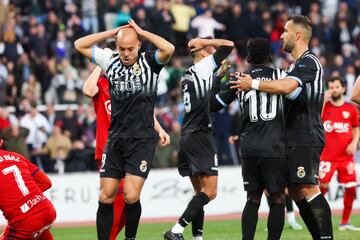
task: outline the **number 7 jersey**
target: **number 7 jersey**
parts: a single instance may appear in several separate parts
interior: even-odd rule
[[[274,157],[285,156],[286,152],[286,137],[285,118],[283,108],[283,96],[279,95],[271,95],[271,94],[254,90],[240,92],[238,99],[240,104],[242,124],[242,132],[240,138],[241,154],[245,157]],[[246,72],[251,75],[253,79],[263,81],[270,81],[287,76],[283,70],[276,68],[275,69],[264,65],[255,65]]]
[[[3,213],[4,217],[8,220],[9,224],[20,221],[26,217],[27,215],[32,213],[32,209],[42,201],[46,200],[46,198],[32,176],[40,169],[21,155],[13,152],[0,150],[0,209]]]

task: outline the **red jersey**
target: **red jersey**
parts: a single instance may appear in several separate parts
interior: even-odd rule
[[[322,118],[323,124],[325,131],[325,145],[320,159],[326,161],[338,162],[339,161],[353,161],[353,155],[346,154],[346,149],[349,143],[352,141],[353,133],[352,129],[359,126],[359,116],[357,108],[353,105],[349,103],[345,103],[341,106],[338,107],[333,105],[331,102],[327,102],[324,107]]]
[[[0,209],[3,213],[4,217],[8,220],[9,224],[21,221],[30,215],[33,209],[40,203],[47,200],[42,191],[37,184],[33,177],[33,176],[39,169],[38,167],[21,155],[16,153],[2,150],[0,150]]]
[[[95,111],[97,117],[96,128],[96,142],[95,159],[97,160],[101,159],[104,147],[106,143],[108,136],[108,130],[110,126],[111,116],[111,112],[110,93],[109,84],[108,80],[105,75],[101,75],[98,80],[97,85],[99,90],[97,94],[92,98]]]

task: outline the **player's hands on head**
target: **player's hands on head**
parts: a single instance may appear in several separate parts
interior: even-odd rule
[[[137,33],[140,37],[143,37],[144,33],[144,30],[137,25],[133,19],[130,19],[128,22],[128,26],[133,28]]]
[[[162,129],[159,133],[160,140],[160,144],[163,148],[164,147],[170,144],[170,136],[163,130]]]
[[[237,89],[240,91],[247,91],[252,89],[252,77],[248,74],[243,73],[237,74],[235,72],[235,74],[231,76],[234,77],[236,80],[229,81],[231,82],[229,83],[233,85],[229,88],[235,89]]]
[[[203,41],[206,39],[196,38],[195,39],[191,39],[188,43],[188,47],[192,53],[193,52],[200,50],[206,46],[206,41]]]

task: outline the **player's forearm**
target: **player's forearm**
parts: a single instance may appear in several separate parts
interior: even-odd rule
[[[354,85],[352,93],[351,98],[352,101],[358,104],[360,104],[360,75],[359,75]]]
[[[88,78],[84,83],[83,88],[83,94],[88,97],[93,97],[97,94],[99,90],[97,84],[97,82],[101,73],[102,69],[98,66],[96,66],[96,67],[92,72]]]
[[[164,131],[164,130],[159,123],[155,115],[154,116],[154,128],[156,132],[160,133],[160,131]]]
[[[113,29],[97,33],[91,34],[81,38],[77,39],[74,43],[74,45],[77,51],[78,51],[83,55],[89,58],[91,58],[91,50],[92,46],[99,42],[103,41],[109,38],[111,38],[115,36],[119,30],[119,28],[114,28],[116,29]]]
[[[259,91],[266,92],[272,94],[281,95],[288,94],[292,92],[298,87],[298,83],[294,80],[285,78],[286,79],[281,79],[272,81],[268,81],[252,80],[253,82],[255,81],[259,81]]]
[[[229,40],[223,39],[204,39],[205,43],[206,41],[205,45],[209,46],[213,46],[213,47],[217,48],[221,46],[225,46],[234,47],[234,42]]]
[[[159,36],[148,31],[144,31],[142,37],[149,41],[156,46],[159,50],[159,52],[158,57],[161,63],[167,63],[173,54],[175,50],[175,46],[163,38]]]
[[[353,135],[352,139],[351,144],[353,144],[357,145],[359,141],[360,133],[359,127],[355,127],[354,129],[353,127]]]

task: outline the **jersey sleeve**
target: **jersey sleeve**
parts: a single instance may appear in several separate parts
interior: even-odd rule
[[[150,51],[145,53],[145,58],[151,69],[156,73],[160,73],[161,69],[163,68],[164,64],[160,62],[159,58],[158,60],[158,55],[159,49],[155,51]]]
[[[92,57],[91,61],[96,64],[102,68],[102,70],[107,71],[108,68],[110,63],[110,60],[114,52],[108,49],[102,49],[95,46],[92,49]]]
[[[359,113],[357,107],[356,107],[352,105],[354,110],[353,111],[351,122],[352,123],[352,127],[359,127]]]
[[[214,59],[213,55],[211,55],[204,58],[198,62],[194,64],[195,69],[198,74],[204,79],[207,79],[209,75],[213,74],[213,71],[216,69],[217,65]]]
[[[287,78],[290,78],[296,80],[299,84],[301,86],[306,83],[309,83],[314,82],[317,76],[317,72],[320,67],[320,65],[312,58],[310,57],[300,58],[299,62],[295,63],[294,68],[290,71],[287,74]]]

